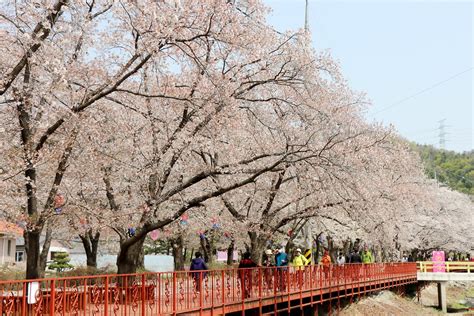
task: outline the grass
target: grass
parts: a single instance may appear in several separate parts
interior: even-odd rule
[[[467,290],[466,295],[468,297],[474,297],[474,287],[471,287]]]
[[[6,268],[5,267],[0,269],[0,280],[4,281],[15,280],[20,280],[25,278],[25,272],[20,270],[17,270]]]
[[[474,297],[474,287],[470,287],[466,289],[459,288],[459,290],[455,292],[454,297],[448,298],[450,302],[448,303],[448,307],[453,310],[465,310],[470,308],[470,306],[466,301],[466,304],[459,303],[461,302],[459,301],[464,300],[468,297]],[[451,288],[450,291],[453,291],[453,288]]]
[[[115,267],[111,267],[109,266],[102,268],[96,268],[84,266],[77,266],[73,269],[68,271],[57,273],[52,273],[51,277],[66,277],[83,276],[100,275],[115,274],[116,272]]]

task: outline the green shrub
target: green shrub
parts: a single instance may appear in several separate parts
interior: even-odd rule
[[[74,268],[74,266],[68,262],[70,262],[69,254],[65,252],[57,252],[59,253],[55,253],[55,255],[53,259],[53,263],[48,266],[49,269],[56,270],[58,273],[67,270]]]

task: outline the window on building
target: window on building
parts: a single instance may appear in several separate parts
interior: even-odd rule
[[[11,255],[11,249],[12,243],[10,239],[7,241],[7,256],[10,257]]]
[[[16,254],[15,261],[18,262],[23,262],[24,260],[24,251],[17,251]]]

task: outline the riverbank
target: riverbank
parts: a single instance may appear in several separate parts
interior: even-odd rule
[[[467,282],[450,282],[447,287],[447,299],[448,313],[466,313],[474,308],[474,284]],[[437,306],[437,287],[434,283],[425,287],[421,292],[420,304],[427,307],[432,307]]]
[[[418,315],[424,315],[428,316],[435,315],[443,315],[443,313],[431,307],[426,307],[419,304],[411,298],[399,296],[390,291],[383,291],[375,295],[366,297],[355,303],[348,306],[341,311],[340,316],[355,316],[378,315],[391,315],[395,316]]]
[[[435,315],[445,315],[437,309],[437,287],[434,283],[424,287],[421,291],[421,295],[419,303],[417,297],[400,296],[390,291],[383,291],[375,295],[369,296],[343,309],[340,315],[345,316],[385,315],[401,316],[412,315],[428,316]],[[474,309],[474,284],[466,282],[455,282],[448,284],[447,291],[448,315],[474,315],[473,307]]]

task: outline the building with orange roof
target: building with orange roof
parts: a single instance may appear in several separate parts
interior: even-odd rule
[[[0,220],[0,265],[7,265],[14,264],[16,260],[16,238],[23,235],[23,229],[15,224],[5,221]]]

